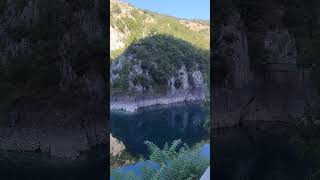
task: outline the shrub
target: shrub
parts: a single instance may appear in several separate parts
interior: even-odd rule
[[[170,146],[166,142],[162,150],[153,143],[149,141],[145,141],[150,153],[150,159],[162,165],[159,170],[152,169],[146,166],[142,167],[142,176],[137,176],[132,172],[123,172],[120,170],[111,169],[111,175],[113,180],[127,180],[131,179],[136,180],[171,180],[175,179],[198,180],[209,165],[209,160],[205,159],[200,156],[200,144],[193,146],[195,147],[189,148],[185,143],[183,146],[181,139],[172,141]],[[182,147],[178,148],[178,147],[182,145]]]

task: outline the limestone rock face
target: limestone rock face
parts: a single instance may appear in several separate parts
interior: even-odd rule
[[[180,20],[180,23],[185,26],[193,30],[194,31],[198,32],[202,30],[208,30],[209,28],[209,26],[204,24],[191,21],[185,20]]]
[[[297,51],[295,43],[295,40],[293,36],[289,34],[288,29],[282,29],[284,30],[279,30],[267,31],[265,35],[264,46],[265,51],[266,50],[267,54],[266,61],[269,63],[289,63],[296,64],[297,56]]]
[[[126,35],[118,30],[114,27],[110,26],[110,52],[124,47],[125,46],[124,42],[125,38]]]
[[[120,76],[119,73],[125,68],[124,65],[133,64],[128,66],[130,71],[128,74],[128,80],[129,90],[138,93],[140,93],[148,91],[152,92],[153,90],[151,84],[143,85],[135,82],[135,78],[139,77],[143,77],[147,80],[152,81],[152,79],[149,72],[142,69],[141,65],[141,61],[133,57],[135,55],[126,55],[124,56],[120,56],[116,61],[112,62],[111,66],[110,71],[111,82],[115,82],[119,80]],[[203,74],[195,65],[195,69],[191,71],[187,71],[186,66],[182,65],[179,69],[176,70],[176,76],[169,77],[167,81],[169,89],[168,93],[176,91],[178,89],[187,90],[192,88],[196,88],[201,89],[207,88],[207,85],[204,79]]]
[[[86,94],[93,99],[103,99],[105,96],[105,92],[104,90],[106,89],[105,80],[101,75],[91,71],[83,78],[84,85],[83,88],[83,92],[87,93]]]
[[[237,4],[230,0],[225,4],[221,3],[220,6],[228,12],[218,15],[221,20],[214,29],[214,34],[216,34],[217,42],[214,52],[213,60],[218,66],[213,67],[214,72],[217,67],[221,68],[218,75],[223,79],[220,84],[215,84],[213,91],[215,122],[213,123],[215,127],[230,126],[236,125],[245,121],[289,121],[293,118],[298,118],[303,116],[306,104],[311,98],[312,86],[310,80],[310,69],[298,66],[298,58],[299,50],[297,45],[299,33],[296,32],[293,27],[289,27],[285,17],[291,9],[289,4],[272,1],[264,1],[252,3],[243,3]],[[304,51],[300,49],[300,55]],[[296,1],[298,4],[303,2]]]
[[[189,87],[188,72],[187,74],[186,67],[183,65],[178,71],[178,79],[181,81],[182,85],[181,85],[183,89],[188,89]]]
[[[110,134],[110,153],[112,156],[116,156],[121,155],[121,154],[125,149],[125,145],[120,141],[112,136],[112,134]]]
[[[174,93],[176,89],[175,85],[174,87],[175,81],[175,77],[170,77],[169,81],[168,79],[168,84],[172,93]]]
[[[111,83],[115,81],[120,78],[119,75],[118,71],[119,71],[123,68],[124,64],[125,58],[124,56],[120,56],[117,61],[113,61],[110,66],[110,79]]]
[[[228,18],[226,25],[222,25],[220,29],[219,36],[219,44],[217,49],[221,50],[220,54],[226,54],[221,56],[227,56],[225,60],[230,70],[230,76],[227,78],[231,86],[237,88],[241,88],[249,83],[252,79],[252,72],[250,68],[250,61],[248,49],[247,35],[244,29],[244,25],[239,13],[235,11]]]
[[[142,67],[142,60],[136,58],[134,54],[123,54],[116,61],[112,62],[110,71],[111,83],[115,84],[124,79],[128,87],[128,92],[118,91],[113,92],[111,99],[111,109],[120,109],[128,111],[136,111],[138,108],[152,105],[163,104],[167,104],[185,101],[198,100],[205,99],[208,95],[208,86],[204,78],[204,74],[197,65],[188,70],[184,64],[177,68],[173,69],[172,76],[168,77],[164,83],[157,86],[153,84],[160,83],[154,80],[156,74],[151,75],[152,72],[150,72]],[[157,63],[151,63],[155,68],[159,68]]]
[[[192,72],[192,76],[194,84],[195,87],[197,88],[201,88],[203,86],[203,82],[204,82],[203,76],[201,72],[202,71],[197,70],[197,71]]]

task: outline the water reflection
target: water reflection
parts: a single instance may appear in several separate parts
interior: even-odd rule
[[[50,157],[46,154],[41,154],[30,152],[12,152],[0,151],[0,179],[3,180],[58,180],[77,180],[100,179],[107,179],[107,174],[106,168],[108,163],[107,156],[105,152],[105,146],[101,146],[89,152],[84,154],[75,160],[65,159]]]
[[[170,105],[163,107],[152,107],[133,114],[128,114],[116,112],[111,112],[111,131],[112,135],[124,143],[127,151],[134,155],[142,154],[146,155],[146,147],[143,143],[144,140],[149,140],[160,146],[161,146],[166,142],[172,142],[173,140],[181,138],[183,142],[185,142],[190,145],[198,142],[203,139],[207,138],[208,134],[203,127],[203,125],[207,117],[207,113],[203,107],[203,105],[199,103],[195,103],[189,104],[181,103],[179,104]]]
[[[228,180],[303,180],[308,174],[310,170],[307,161],[302,158],[297,152],[297,146],[291,141],[294,136],[294,132],[281,126],[276,126],[264,127],[263,125],[259,125],[259,127],[238,128],[225,130],[215,131],[213,140],[215,149],[214,150],[214,167],[213,174],[215,179]]]

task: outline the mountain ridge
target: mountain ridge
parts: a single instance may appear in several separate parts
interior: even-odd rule
[[[171,16],[153,12],[148,10],[144,10],[133,6],[128,3],[116,0],[110,1],[111,13],[111,21],[110,26],[111,32],[111,46],[110,51],[111,59],[114,59],[120,54],[124,51],[124,49],[137,40],[145,37],[151,34],[157,33],[160,34],[168,34],[180,39],[185,40],[197,46],[205,49],[209,49],[210,43],[210,26],[198,20],[190,20],[182,19]]]

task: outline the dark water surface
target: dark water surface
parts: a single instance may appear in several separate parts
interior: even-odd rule
[[[131,114],[118,112],[111,112],[111,132],[113,136],[123,142],[126,147],[126,151],[133,155],[147,155],[147,149],[144,143],[145,139],[151,141],[162,148],[165,142],[171,143],[174,140],[179,139],[191,146],[200,141],[208,138],[208,134],[203,127],[203,125],[207,117],[207,113],[202,104],[198,103],[187,104],[185,103],[179,103],[160,107],[156,106],[142,110],[139,112]]]
[[[295,136],[294,132],[282,126],[274,125],[265,128],[264,125],[259,125],[254,127],[238,128],[215,131],[213,139],[214,145],[213,160],[214,164],[213,172],[212,172],[214,179],[221,180],[305,180],[307,176],[309,176],[311,168],[310,163],[302,157],[298,150],[296,145],[292,141]]]
[[[102,146],[101,148],[92,150],[93,151],[83,154],[79,159],[73,160],[55,158],[51,158],[44,154],[40,154],[29,152],[22,153],[20,152],[8,152],[0,151],[0,179],[3,180],[99,180],[103,180],[107,179],[107,167],[108,161],[106,156],[105,147],[103,152]]]

